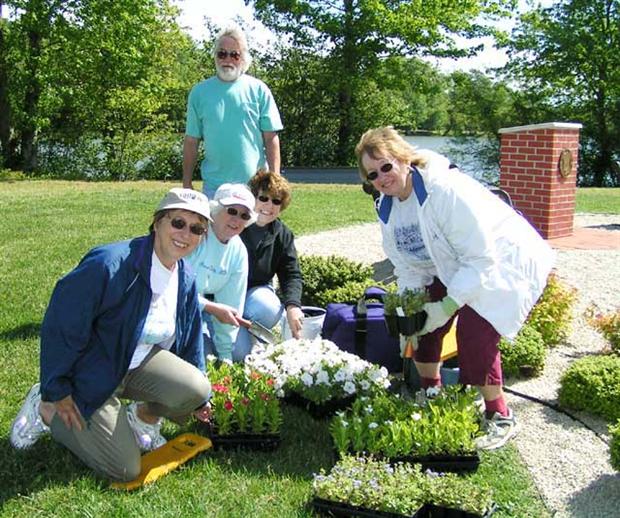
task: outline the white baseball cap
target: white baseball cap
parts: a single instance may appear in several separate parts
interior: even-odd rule
[[[164,210],[181,209],[196,213],[212,221],[210,214],[210,210],[208,198],[201,192],[185,188],[172,188],[164,197],[161,201],[156,211],[157,212]]]
[[[243,184],[224,183],[218,188],[214,195],[214,201],[215,201],[224,206],[239,205],[246,207],[249,211],[251,216],[254,217],[254,210],[256,202],[254,196],[247,186]]]

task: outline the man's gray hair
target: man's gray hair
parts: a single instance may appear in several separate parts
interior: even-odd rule
[[[237,25],[231,25],[226,27],[217,35],[213,49],[213,57],[215,58],[220,45],[221,40],[225,37],[233,38],[239,45],[241,52],[241,69],[244,74],[248,70],[252,62],[252,58],[249,52],[247,39],[242,29]]]

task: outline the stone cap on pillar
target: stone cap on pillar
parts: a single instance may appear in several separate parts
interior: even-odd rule
[[[552,122],[550,123],[543,123],[528,125],[511,127],[507,128],[502,128],[498,130],[498,133],[513,133],[525,131],[540,130],[546,129],[569,130],[580,130],[583,126],[579,123],[572,123]]]

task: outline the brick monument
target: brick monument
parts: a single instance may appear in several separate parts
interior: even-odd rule
[[[545,239],[550,239],[572,235],[575,204],[576,178],[580,129],[582,124],[554,122],[499,129],[501,141],[500,154],[500,187],[511,196],[515,208],[523,214]]]

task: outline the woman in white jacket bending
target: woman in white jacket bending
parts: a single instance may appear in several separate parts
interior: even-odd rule
[[[414,360],[424,390],[440,386],[439,364],[442,342],[457,314],[457,340],[461,383],[478,386],[485,401],[484,436],[477,441],[479,449],[499,448],[518,432],[517,420],[505,401],[502,389],[501,357],[498,348],[500,337],[514,338],[544,289],[554,258],[552,250],[526,220],[477,181],[450,166],[448,159],[436,153],[412,148],[391,126],[368,130],[361,138],[355,149],[362,181],[369,182],[382,194],[377,205],[386,255],[393,263],[399,289],[426,290],[431,300],[424,306],[428,318],[418,337]]]

